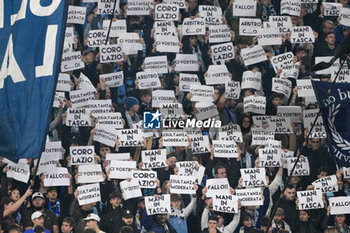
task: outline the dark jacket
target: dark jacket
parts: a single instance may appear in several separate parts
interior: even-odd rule
[[[166,233],[164,226],[165,225],[159,225],[161,224],[157,223],[154,222],[151,228],[148,232],[161,233]],[[167,220],[166,223],[166,224],[169,230],[169,233],[177,233],[176,231]]]
[[[119,206],[118,208],[114,209],[112,207],[107,210],[104,214],[101,219],[100,226],[101,230],[105,231],[107,233],[113,233],[117,229],[119,230],[122,224],[122,208]]]

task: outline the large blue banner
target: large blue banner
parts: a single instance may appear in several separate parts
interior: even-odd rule
[[[316,81],[312,81],[313,85],[316,95],[318,102],[321,107],[322,114],[327,133],[330,152],[336,158],[338,165],[348,167],[350,166],[350,129],[349,131],[350,123],[350,83],[335,83],[329,96],[327,97],[328,90],[331,86],[331,83]],[[322,104],[326,97],[324,104]]]
[[[56,85],[62,51],[65,29],[67,6],[67,0],[0,0],[0,157],[5,157],[14,161],[20,158],[38,158],[44,146],[49,123],[49,116],[54,94],[54,90]]]

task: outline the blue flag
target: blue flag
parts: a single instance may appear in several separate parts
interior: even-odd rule
[[[350,166],[350,133],[349,129],[350,125],[350,83],[335,83],[329,96],[323,104],[322,104],[324,100],[327,96],[328,89],[331,87],[331,83],[316,81],[312,81],[313,86],[315,91],[317,100],[321,108],[322,115],[327,133],[327,137],[331,154],[335,157],[339,166],[348,167]]]
[[[21,158],[38,158],[45,146],[45,139],[48,131],[49,117],[56,85],[63,45],[67,10],[67,0],[0,0],[0,156],[15,161]]]

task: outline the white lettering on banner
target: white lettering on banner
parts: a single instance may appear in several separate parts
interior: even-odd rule
[[[289,16],[274,16],[270,15],[269,18],[269,24],[271,27],[278,28],[279,32],[285,34],[287,34],[291,30],[293,26],[292,25],[291,17]]]
[[[264,96],[258,96],[250,95],[252,96],[245,97],[243,100],[244,108],[244,112],[251,112],[259,114],[265,114],[266,102],[266,97]]]
[[[117,139],[117,130],[112,127],[110,127],[107,125],[98,125],[98,127],[96,127],[96,129],[93,140],[109,146],[114,147]]]
[[[61,186],[69,186],[70,184],[70,179],[68,175],[68,169],[64,167],[56,167],[55,169],[45,173],[44,186],[44,187]]]
[[[170,213],[171,209],[170,208],[170,194],[162,194],[164,195],[156,196],[147,196],[143,199],[145,199],[145,208],[148,216],[149,215],[162,214],[166,214]]]
[[[7,166],[7,170],[6,174],[7,178],[12,178],[16,180],[21,182],[26,183],[28,182],[30,174],[30,168],[28,164],[26,163],[19,162],[17,164],[10,161],[9,162]]]
[[[216,43],[227,42],[231,41],[231,37],[230,28],[225,24],[222,24],[218,25],[210,25],[209,28],[209,43]]]
[[[114,62],[123,61],[124,59],[122,51],[122,47],[119,45],[103,45],[99,47],[100,49],[100,63],[105,63]]]
[[[236,81],[233,81],[225,83],[225,95],[226,99],[239,99],[241,90],[240,83],[241,82]]]
[[[89,183],[102,182],[104,181],[102,169],[100,164],[92,164],[90,165],[80,165],[78,168],[78,183]]]
[[[78,24],[84,24],[85,22],[86,11],[86,7],[82,7],[69,5],[68,8],[68,10],[67,23]]]
[[[110,15],[119,14],[119,8],[120,2],[119,0],[98,0],[97,14],[101,15],[105,14]],[[113,11],[114,4],[116,4],[116,5],[114,12]],[[114,2],[116,1],[116,3]]]
[[[302,43],[314,43],[315,41],[315,36],[311,27],[309,26],[301,26],[297,27],[293,27],[292,29],[291,36],[291,43],[297,44]]]
[[[339,15],[340,15],[340,19],[339,23],[342,25],[346,26],[350,26],[350,9],[348,8],[344,8],[343,6],[340,10]]]
[[[227,213],[237,213],[238,211],[238,200],[237,196],[231,195],[215,194],[217,195],[213,196],[213,210],[215,211]]]
[[[176,54],[175,61],[175,69],[176,73],[178,70],[179,72],[186,71],[198,71],[199,69],[198,58],[197,54]]]
[[[258,34],[258,44],[262,46],[269,45],[281,45],[282,43],[282,36],[278,28],[275,28],[272,27],[268,28],[260,28],[260,30]]]
[[[310,133],[310,138],[327,138],[326,132],[324,124],[322,117],[319,117],[316,122],[313,129]],[[303,110],[303,118],[304,128],[312,129],[311,128],[313,123],[319,111],[319,109],[310,109],[308,110]]]
[[[91,100],[95,99],[94,95],[94,91],[79,90],[69,91],[70,97],[70,99],[72,104],[72,108],[76,108],[88,105],[88,102]]]
[[[139,129],[121,129],[123,130],[118,130],[117,132],[120,144],[120,147],[131,147],[142,146],[143,138],[143,134],[141,130]]]
[[[190,87],[190,93],[192,93],[192,96],[191,101],[202,101],[211,103],[213,100],[214,90],[213,86],[207,86],[203,85],[191,84]]]
[[[261,45],[256,45],[252,47],[248,47],[241,50],[241,56],[244,62],[244,65],[247,66],[261,62],[268,60],[265,52]]]
[[[224,84],[231,81],[231,76],[230,78],[229,72],[226,66],[227,65],[210,65],[207,71],[207,75],[205,78],[206,83],[207,85]]]
[[[300,17],[301,5],[301,0],[281,0],[281,14],[286,14]]]
[[[339,16],[340,14],[340,9],[343,7],[341,3],[324,2],[322,2],[323,8],[324,6],[324,11],[323,15],[326,16]]]
[[[211,45],[212,55],[212,61],[215,65],[218,61],[223,62],[224,62],[228,60],[234,59],[235,54],[234,53],[234,48],[232,42],[227,42],[229,43],[220,44],[212,46]]]
[[[170,176],[170,183],[171,181],[170,193],[183,194],[195,194],[196,192],[194,188],[195,182],[195,177],[191,176],[190,176],[171,175]]]
[[[126,20],[120,19],[117,20],[112,22],[110,30],[110,37],[118,37],[120,33],[127,33],[127,31]],[[103,20],[103,30],[107,32],[110,24],[110,20]]]
[[[261,127],[253,127],[252,130],[252,145],[265,145],[266,141],[270,140],[274,140],[275,134],[275,132],[272,132],[268,130]]]
[[[305,157],[299,159],[294,171],[292,175],[293,176],[308,176],[310,175],[310,171],[309,162],[307,157]],[[293,158],[287,158],[286,161],[287,161],[288,175],[289,176],[291,175],[291,171],[293,167],[296,162],[297,158]]]
[[[155,56],[153,57],[146,57],[144,61],[145,67],[145,71],[150,71],[163,74],[164,73],[168,73],[168,69],[167,56]]]
[[[166,167],[166,149],[156,149],[154,150],[145,150],[141,151],[141,159],[146,169],[155,168],[159,168]]]
[[[206,26],[215,25],[219,25],[223,23],[222,20],[222,11],[221,7],[214,6],[200,5],[198,8],[199,14],[201,18],[205,18]]]
[[[257,1],[255,0],[237,0],[233,2],[232,10],[233,8],[233,16],[254,17],[256,16]]]
[[[120,182],[120,186],[123,196],[124,200],[127,200],[133,198],[141,197],[142,195],[141,189],[139,183],[135,180],[132,179],[130,182],[127,180]]]
[[[140,188],[156,188],[156,184],[157,174],[155,171],[146,171],[134,170],[132,173],[132,179],[138,181]]]
[[[193,19],[189,18],[185,18],[182,25],[182,34],[185,35],[205,35],[205,19],[203,18],[195,18]]]
[[[70,147],[71,162],[70,160],[71,165],[79,165],[94,164],[94,157],[95,153],[94,146],[73,146],[75,147]]]
[[[350,196],[344,197],[346,196],[342,196],[338,197],[333,197],[329,198],[330,209],[330,213],[331,215],[342,214],[349,214],[350,212]]]
[[[312,184],[316,190],[320,190],[323,192],[321,193],[334,192],[338,192],[338,185],[337,180],[338,182],[336,175],[333,175],[329,176],[323,177],[313,182],[312,183]]]
[[[99,76],[100,80],[103,79],[105,80],[105,85],[110,88],[121,86],[124,84],[124,72],[122,71],[121,71],[113,73],[105,74]]]
[[[174,4],[157,4],[155,7],[155,14],[154,19],[156,20],[160,20],[165,21],[163,20],[170,21],[178,21],[179,19],[179,6]]]
[[[156,108],[160,107],[161,104],[165,103],[169,103],[169,104],[174,102],[175,98],[175,94],[173,90],[156,90],[152,92],[152,107],[156,107]]]
[[[134,171],[136,168],[136,161],[122,161],[112,160],[110,166],[110,171],[109,178],[116,179],[121,179],[132,178],[133,169]]]
[[[242,36],[257,36],[261,28],[262,24],[261,19],[249,18],[240,18],[239,25],[239,35]]]
[[[235,192],[236,195],[240,201],[243,207],[244,206],[256,206],[263,205],[263,201],[261,188],[250,188],[248,189],[236,189]]]
[[[150,14],[149,9],[152,3],[152,0],[142,0],[144,1],[136,0],[127,0],[127,15],[140,15],[140,16],[144,15],[148,15]]]
[[[299,202],[298,201],[299,210],[303,210],[314,209],[324,208],[324,203],[322,199],[322,192],[319,190],[309,190],[305,191],[299,191],[298,190],[297,195]]]
[[[263,148],[260,148],[259,150],[260,166],[263,167],[280,167],[282,166],[280,149],[276,148],[272,148],[267,147]]]
[[[216,195],[230,195],[230,186],[228,182],[227,178],[216,178],[214,179],[208,179],[206,182],[207,192],[206,197],[212,197]]]
[[[242,80],[241,89],[245,89],[250,88],[257,90],[259,90],[261,89],[261,85],[262,79],[261,80],[262,75],[261,72],[245,71],[243,73]]]
[[[179,85],[180,91],[190,91],[190,85],[193,84],[201,85],[200,81],[197,75],[195,74],[180,73],[179,78]]]
[[[81,52],[79,51],[75,52],[72,52],[66,53],[62,55],[61,64],[61,71],[64,72],[71,71],[83,68],[85,67],[84,63],[82,60]],[[1,87],[1,79],[0,81],[0,89]]]
[[[266,175],[265,172],[265,168],[247,168],[243,169],[240,169],[242,179],[242,186],[245,187],[263,187],[267,185]]]
[[[290,80],[283,78],[272,78],[272,91],[275,92],[280,93],[284,95],[288,98],[289,98],[292,91],[292,82]]]
[[[222,158],[236,158],[239,156],[237,150],[237,146],[235,142],[235,141],[214,140],[213,140],[214,154],[215,157]]]
[[[71,86],[70,81],[71,83],[70,76],[69,74],[59,73],[56,89],[56,91],[60,91],[69,92],[71,90]]]
[[[99,183],[94,183],[96,184],[92,184],[81,186],[80,186],[77,188],[78,192],[78,201],[80,206],[92,203],[100,202],[101,200],[100,187]]]
[[[83,127],[86,126],[90,126],[92,125],[90,113],[91,113],[91,111],[90,109],[80,108],[68,108],[67,110],[66,125],[69,126],[79,126]]]
[[[163,130],[162,134],[163,138],[163,146],[188,146],[188,142],[187,133],[181,130]]]

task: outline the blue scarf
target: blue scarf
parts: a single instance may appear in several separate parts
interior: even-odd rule
[[[59,217],[60,215],[60,203],[58,199],[56,202],[56,207],[54,212],[55,212],[56,217]],[[52,209],[52,205],[50,200],[48,203],[48,208],[50,211],[54,211]]]

